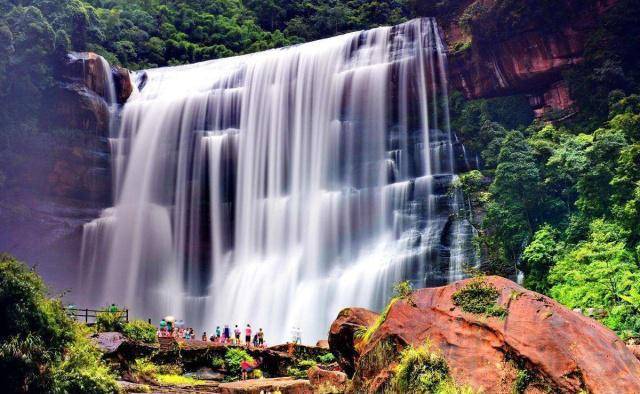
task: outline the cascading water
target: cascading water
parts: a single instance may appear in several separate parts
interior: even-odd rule
[[[409,278],[417,286],[440,284],[461,277],[463,264],[473,259],[470,228],[456,215],[464,198],[448,193],[462,150],[457,148],[449,127],[446,66],[446,53],[434,19],[419,19],[397,26],[358,32],[288,48],[183,66],[149,70],[138,74],[142,90],[123,107],[117,149],[122,161],[117,170],[115,206],[104,211],[103,217],[85,227],[83,281],[100,303],[115,302],[129,306],[138,316],[156,319],[169,313],[184,318],[189,326],[212,330],[216,325],[249,323],[265,329],[269,342],[287,340],[292,325],[301,327],[306,343],[326,336],[328,326],[343,306],[381,307],[389,296],[393,283]],[[99,222],[100,231],[90,231]]]

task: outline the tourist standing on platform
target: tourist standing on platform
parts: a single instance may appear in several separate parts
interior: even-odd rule
[[[217,342],[221,342],[221,331],[220,326],[217,326],[215,332],[215,339]]]
[[[256,335],[258,336],[258,346],[263,347],[264,345],[264,333],[261,327]]]
[[[234,344],[239,345],[240,343],[241,330],[239,328],[237,324],[236,323],[234,330],[234,337],[235,339]]]
[[[247,324],[245,331],[245,343],[248,348],[251,344],[251,336],[252,332],[250,324]]]
[[[226,324],[225,323],[223,334],[223,343],[227,343],[228,340],[229,342],[230,336],[230,330],[228,325]]]

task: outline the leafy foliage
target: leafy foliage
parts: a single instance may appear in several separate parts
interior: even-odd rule
[[[318,362],[322,364],[329,364],[333,363],[336,359],[333,353],[328,352],[328,353],[321,355],[318,358]]]
[[[99,332],[123,332],[125,325],[125,315],[124,311],[116,310],[118,311],[112,311],[107,307],[102,311],[97,313],[96,318],[96,327]]]
[[[307,379],[307,371],[312,367],[316,366],[317,362],[313,360],[301,360],[294,366],[287,368],[287,375],[293,377],[297,379]]]
[[[254,360],[245,350],[238,348],[234,347],[227,349],[225,356],[225,364],[226,368],[230,375],[238,377],[241,373],[241,364],[243,361],[254,362]]]
[[[398,298],[405,299],[411,297],[413,291],[413,287],[409,281],[403,281],[396,283],[394,286],[394,298]]]
[[[78,326],[75,331],[76,337],[66,351],[62,362],[53,368],[54,393],[85,393],[89,394],[112,393],[118,391],[118,387],[115,381],[115,375],[110,369],[102,360],[102,354],[87,338],[89,331]]]
[[[395,374],[392,381],[393,388],[398,392],[415,393],[461,394],[472,393],[471,388],[458,386],[451,377],[448,365],[445,359],[439,351],[433,350],[431,345],[428,341],[420,347],[408,347],[403,350],[400,355],[400,360],[395,369]]]
[[[45,285],[37,274],[10,256],[0,254],[0,317],[4,323],[0,326],[0,370],[12,372],[0,374],[0,384],[6,392],[102,393],[115,392],[115,381],[108,368],[102,362],[100,354],[86,338],[87,332],[68,318],[59,300],[47,298]]]
[[[141,320],[134,320],[123,325],[122,331],[125,336],[130,339],[147,343],[157,343],[157,338],[156,327],[148,322]]]
[[[498,290],[491,284],[486,282],[481,278],[477,278],[470,281],[462,288],[454,293],[452,297],[454,304],[460,307],[464,311],[470,313],[502,318],[506,316],[507,312],[504,308],[498,305],[497,301],[500,294]]]

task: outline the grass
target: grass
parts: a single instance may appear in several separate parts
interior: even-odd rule
[[[433,350],[429,341],[426,341],[421,347],[407,347],[401,352],[399,364],[395,367],[395,375],[392,380],[391,384],[394,391],[421,394],[471,394],[475,392],[470,386],[461,386],[456,383],[450,375],[450,371],[445,358],[439,351]]]
[[[358,345],[360,349],[368,343],[371,339],[373,335],[385,321],[391,308],[395,302],[401,298],[396,297],[391,299],[389,303],[384,310],[379,316],[373,325],[365,329],[365,328],[356,331],[355,335],[360,341]]]
[[[171,374],[157,374],[156,379],[161,385],[168,386],[194,386],[203,385],[208,382],[201,380],[181,375]]]
[[[362,355],[358,362],[362,367],[362,371],[378,371],[387,367],[397,360],[397,353],[395,345],[390,339],[385,339],[378,342],[373,349]]]
[[[491,284],[484,282],[481,277],[471,281],[461,289],[455,292],[452,296],[453,301],[455,305],[460,307],[465,312],[491,317],[505,318],[507,314],[507,310],[496,303],[501,293]]]

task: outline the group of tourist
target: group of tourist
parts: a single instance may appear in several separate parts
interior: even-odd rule
[[[176,339],[189,340],[196,339],[195,332],[193,328],[185,328],[177,326],[174,321],[162,319],[160,323],[159,328],[157,332],[157,337],[172,337]]]
[[[257,332],[253,332],[250,324],[248,323],[244,329],[244,341],[242,341],[242,330],[236,324],[232,333],[230,327],[226,324],[221,330],[220,326],[216,326],[215,334],[210,337],[210,341],[214,342],[226,344],[241,345],[259,347],[265,347],[264,332],[261,327]],[[205,334],[202,336],[206,336],[206,332]]]
[[[242,331],[237,324],[232,332],[228,324],[223,327],[217,326],[214,334],[208,337],[206,331],[201,335],[201,341],[218,343],[222,344],[241,345],[259,347],[266,347],[263,328],[261,328],[256,332],[253,331],[249,323],[244,329],[244,342],[242,339]],[[196,340],[196,335],[193,328],[182,328],[180,322],[176,323],[172,316],[161,320],[157,333],[158,337],[171,337],[182,340]]]

